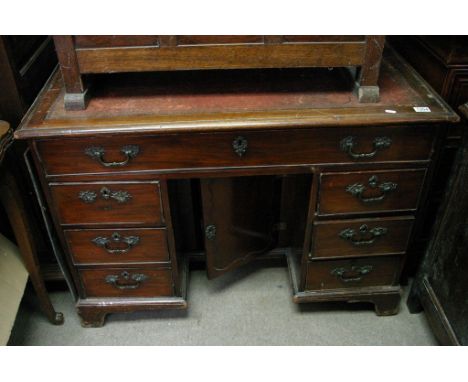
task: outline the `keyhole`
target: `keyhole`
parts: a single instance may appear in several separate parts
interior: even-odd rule
[[[371,188],[375,188],[377,186],[378,182],[378,177],[375,175],[374,175],[370,177],[368,183],[369,181],[369,185]]]
[[[359,229],[361,233],[366,233],[368,230],[368,226],[364,224],[365,225],[362,225]]]
[[[101,190],[101,195],[102,195],[104,199],[109,199],[111,193],[109,189],[105,187],[104,186]]]

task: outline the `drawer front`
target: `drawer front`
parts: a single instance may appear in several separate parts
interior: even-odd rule
[[[163,214],[161,205],[160,188],[158,182],[146,183],[125,183],[109,182],[104,183],[56,184],[50,184],[51,194],[57,208],[59,221],[62,225],[123,224],[132,224],[158,226],[164,223]]]
[[[169,262],[169,256],[166,229],[162,228],[158,229],[120,229],[107,230],[102,229],[96,230],[65,230],[64,233],[69,249],[75,264],[108,264],[148,262]]]
[[[214,167],[228,167],[338,163],[349,163],[428,160],[432,151],[433,129],[429,127],[415,127],[321,128],[283,131],[248,131],[236,133],[184,134],[147,137],[115,137],[92,139],[49,140],[37,142],[38,154],[48,175],[121,172],[126,171],[187,169]]]
[[[146,297],[169,296],[174,295],[171,270],[169,269],[128,268],[110,268],[106,269],[81,270],[80,274],[84,289],[87,298],[94,297]]]
[[[413,210],[417,208],[426,172],[426,169],[414,169],[409,170],[369,171],[344,173],[322,173],[320,177],[319,203],[318,210],[320,215],[376,212],[406,210]]]
[[[396,283],[399,272],[400,264],[400,259],[397,257],[372,257],[371,258],[338,260],[322,260],[309,262],[307,267],[306,290],[320,290],[350,288],[374,286],[392,285]]]
[[[402,218],[362,219],[322,222],[316,222],[314,225],[311,255],[315,258],[356,257],[371,255],[398,254],[402,254],[406,251],[414,220],[413,216]]]

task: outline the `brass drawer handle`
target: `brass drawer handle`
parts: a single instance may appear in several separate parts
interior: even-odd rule
[[[93,191],[86,190],[84,191],[80,191],[78,195],[79,199],[80,199],[85,203],[93,203],[96,199],[98,194]]]
[[[364,194],[367,188],[364,184],[358,183],[353,184],[346,187],[346,191],[357,198],[364,203],[370,203],[379,202],[385,199],[388,195],[388,194],[397,189],[398,184],[393,182],[385,182],[378,184],[378,177],[374,175],[370,177],[368,182],[370,189],[379,189],[382,195],[371,197],[365,197]]]
[[[374,243],[378,238],[383,236],[387,234],[388,229],[383,227],[375,227],[369,230],[367,225],[363,224],[359,229],[359,236],[355,229],[347,228],[340,232],[339,235],[340,238],[350,241],[353,245],[357,246],[370,245]]]
[[[85,149],[85,154],[89,156],[95,160],[105,167],[119,167],[127,165],[131,159],[135,158],[138,154],[140,150],[139,151],[139,146],[135,145],[126,145],[121,148],[120,152],[125,156],[125,160],[118,162],[108,162],[104,159],[105,151],[103,147],[99,146],[95,146],[89,147]]]
[[[233,139],[232,145],[234,152],[240,157],[242,157],[246,152],[248,147],[248,143],[247,139],[241,136],[239,136]]]
[[[364,276],[370,273],[374,268],[370,265],[366,265],[364,266],[353,266],[349,269],[342,267],[336,268],[331,271],[331,275],[336,276],[340,281],[345,283],[352,282],[357,282],[361,281]]]
[[[149,277],[143,274],[135,273],[137,274],[131,274],[127,271],[123,271],[120,275],[107,275],[105,278],[105,282],[112,285],[117,288],[122,290],[135,289],[141,286],[141,284],[149,278]]]
[[[123,254],[128,252],[135,246],[140,243],[140,238],[137,236],[131,236],[123,237],[118,232],[113,232],[110,238],[106,237],[97,237],[91,240],[97,246],[105,249],[108,253],[113,254]],[[111,248],[110,245],[111,242],[119,244],[119,243],[123,243],[127,245],[127,248]]]
[[[391,146],[392,140],[387,137],[379,137],[375,138],[373,142],[373,146],[374,150],[368,153],[355,153],[353,150],[357,144],[356,142],[356,138],[352,136],[347,137],[342,139],[340,143],[340,147],[342,151],[346,152],[351,158],[356,159],[362,159],[371,158],[375,157],[379,150],[385,149]]]
[[[129,201],[132,197],[132,195],[126,191],[121,190],[113,191],[106,187],[102,187],[100,191],[100,195],[102,199],[107,200],[111,199],[115,200],[119,203],[124,203]],[[84,191],[80,191],[78,195],[79,199],[86,203],[92,203],[96,201],[98,194],[93,191],[86,190]]]
[[[216,226],[212,224],[208,225],[207,225],[205,229],[205,235],[208,240],[214,240],[216,236]]]

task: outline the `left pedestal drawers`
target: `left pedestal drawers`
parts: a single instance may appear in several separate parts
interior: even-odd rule
[[[111,168],[113,173],[96,175],[84,172],[77,174],[61,174],[50,180],[44,176],[43,180],[58,232],[61,237],[63,247],[69,251],[67,256],[79,297],[77,308],[84,326],[102,326],[106,314],[116,311],[129,311],[166,308],[186,308],[185,294],[184,265],[179,264],[175,251],[166,180],[146,176],[136,173],[128,173],[125,160],[106,162],[103,156],[90,158],[82,152],[83,158],[73,158],[78,172],[82,160],[98,161],[102,173]],[[44,161],[43,157],[36,157],[36,161]]]

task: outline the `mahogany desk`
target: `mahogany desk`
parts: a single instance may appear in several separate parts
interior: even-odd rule
[[[420,220],[444,130],[459,118],[409,66],[389,51],[382,64],[380,80],[381,102],[363,106],[352,94],[353,79],[345,69],[326,69],[254,71],[159,73],[99,78],[86,111],[65,111],[64,86],[59,72],[50,80],[15,136],[29,141],[39,179],[62,246],[77,295],[77,308],[84,326],[101,326],[107,313],[166,308],[186,308],[187,262],[190,253],[205,257],[208,277],[212,279],[262,256],[286,255],[291,275],[293,300],[299,303],[332,300],[373,302],[377,315],[397,314],[400,297],[399,277],[413,237],[420,227]]]

